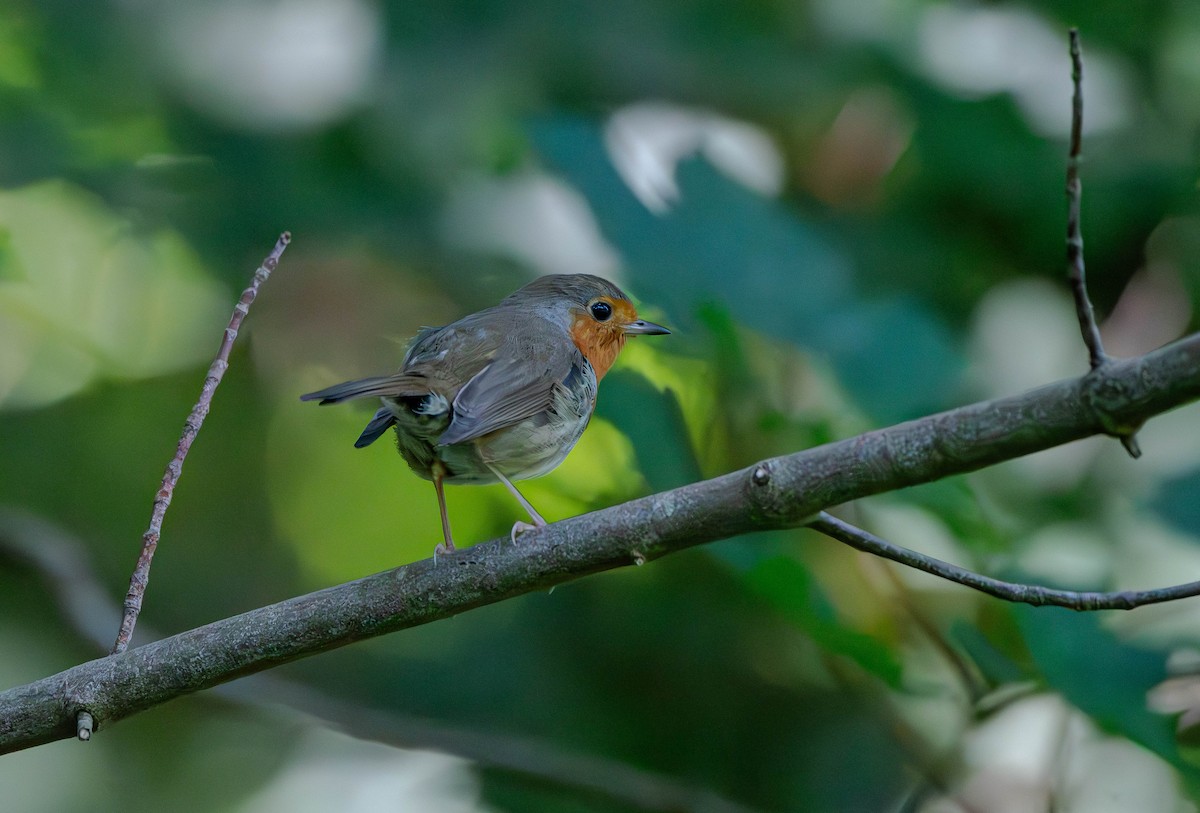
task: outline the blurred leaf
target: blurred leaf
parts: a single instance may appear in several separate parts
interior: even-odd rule
[[[70,129],[60,111],[47,104],[45,98],[29,92],[0,87],[0,184],[11,186],[37,181],[62,173],[71,161]]]
[[[963,648],[973,663],[993,686],[1015,683],[1029,678],[1029,674],[997,647],[992,642],[978,627],[960,620],[954,620],[950,630],[950,638],[959,646]]]
[[[271,504],[280,533],[294,545],[298,557],[318,583],[335,583],[429,556],[443,537],[433,485],[412,473],[396,450],[394,437],[390,432],[368,448],[357,449],[352,445],[372,411],[350,403],[337,408],[320,408],[289,399],[281,404],[268,429],[268,464]],[[468,544],[488,537],[477,515],[490,501],[478,488],[447,489],[451,526],[459,543]]]
[[[777,202],[744,188],[700,159],[685,160],[676,169],[682,198],[665,216],[654,215],[637,200],[616,173],[603,142],[599,122],[564,116],[536,120],[529,129],[538,153],[585,194],[606,236],[618,246],[648,299],[667,308],[671,314],[690,318],[699,302],[719,300],[755,328],[785,334],[804,317],[817,314],[849,294],[849,271],[842,257],[797,215]]]
[[[1182,759],[1175,739],[1173,718],[1149,711],[1147,693],[1167,678],[1165,654],[1121,641],[1102,626],[1100,613],[1081,613],[1059,607],[1035,607],[1021,604],[1014,606],[1015,616],[1032,656],[1048,684],[1107,731],[1124,736],[1144,746],[1178,767],[1193,772],[1197,770]]]
[[[809,571],[802,563],[789,556],[775,556],[760,561],[744,574],[743,579],[754,592],[770,602],[771,606],[806,632],[825,650],[848,657],[865,670],[895,688],[900,687],[903,667],[894,652],[875,638],[842,624],[837,618],[835,609]]]
[[[962,364],[949,334],[933,315],[915,301],[859,302],[853,296],[853,273],[846,258],[797,211],[739,185],[700,159],[685,160],[676,169],[682,199],[665,216],[656,216],[638,202],[616,174],[605,149],[597,122],[561,117],[533,122],[530,133],[541,155],[581,189],[590,202],[604,232],[626,258],[645,295],[690,327],[712,301],[722,303],[740,322],[752,328],[799,343],[815,353],[829,356],[846,386],[875,419],[889,423],[950,402]]]
[[[938,517],[940,521],[950,528],[961,545],[972,552],[1005,553],[1011,550],[1011,536],[993,522],[983,508],[979,494],[969,480],[969,476],[956,476],[906,489],[903,493],[903,499],[907,502],[923,507]]]
[[[862,408],[881,422],[891,423],[909,419],[945,407],[957,391],[962,362],[949,331],[925,308],[912,299],[894,298],[889,300],[853,302],[815,318],[808,337],[797,340],[829,355],[842,382]]]
[[[142,239],[132,236],[130,226],[107,210],[93,197],[69,185],[51,182],[0,193],[0,233],[7,235],[3,264],[8,270],[0,281],[0,379],[0,405],[31,407],[53,402],[81,390],[97,377],[135,378],[161,374],[210,358],[221,337],[220,327],[234,303],[220,286],[204,275],[195,256],[177,236],[166,231]]]
[[[40,74],[34,52],[34,46],[41,43],[32,23],[32,15],[26,15],[13,4],[0,9],[0,85],[31,90],[40,84]]]
[[[628,436],[637,457],[638,467],[646,478],[652,491],[661,491],[703,479],[692,450],[682,412],[675,394],[670,389],[661,391],[640,375],[619,370],[606,376],[603,386],[603,395],[599,400],[598,413],[610,419]]]
[[[1163,482],[1149,506],[1166,520],[1195,539],[1200,539],[1200,468],[1191,472]]]
[[[12,246],[12,235],[8,229],[0,228],[0,283],[7,281],[22,281],[26,279],[26,275]]]
[[[597,408],[599,415],[608,415],[610,393],[608,382],[616,375],[635,375],[651,385],[660,394],[656,396],[662,411],[655,409],[643,416],[638,409],[626,410],[622,418],[625,427],[645,423],[655,430],[667,432],[682,431],[686,433],[676,440],[687,448],[695,466],[702,470],[723,472],[728,469],[728,438],[723,426],[723,411],[720,391],[712,386],[712,364],[702,357],[698,358],[671,352],[678,337],[668,336],[659,341],[635,341],[627,345],[616,365],[601,384]],[[672,408],[664,400],[668,395],[676,404]],[[645,432],[645,427],[638,426],[630,431]]]
[[[711,352],[717,379],[725,396],[753,388],[754,382],[750,372],[750,362],[740,335],[738,325],[724,303],[711,301],[699,303],[694,315],[712,337]]]

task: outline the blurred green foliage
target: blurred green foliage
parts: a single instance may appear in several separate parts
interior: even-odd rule
[[[29,510],[81,536],[113,601],[123,593],[156,488],[238,292],[283,228],[296,238],[255,306],[166,520],[142,623],[168,633],[430,554],[439,532],[434,493],[385,445],[351,448],[370,411],[300,405],[299,392],[396,367],[408,336],[494,302],[540,271],[594,271],[616,277],[673,336],[632,343],[602,387],[597,418],[565,465],[523,491],[552,520],[926,413],[1084,372],[1086,358],[1062,281],[1069,25],[1081,27],[1088,79],[1084,227],[1091,287],[1114,354],[1139,354],[1194,327],[1200,280],[1196,129],[1200,121],[1200,9],[1189,3],[958,4],[894,0],[729,3],[560,0],[382,3],[365,0],[221,0],[206,4],[0,2],[0,503]],[[1194,601],[1094,617],[1008,606],[794,531],[736,539],[297,663],[278,672],[351,703],[618,760],[765,811],[990,810],[1001,799],[1030,799],[1028,810],[1183,810],[1198,791],[1195,757],[1175,743],[1171,715],[1196,701],[1148,705],[1147,696],[1200,642]],[[88,748],[63,742],[0,759],[6,811],[126,810],[132,793],[146,809],[619,811],[637,808],[563,785],[357,743],[273,712],[249,713],[205,696],[181,700],[102,731]],[[1200,418],[1193,407],[1153,422],[1142,432],[1143,461],[1100,439],[843,509],[884,538],[981,570],[1083,589],[1149,588],[1192,578],[1200,566]],[[32,572],[0,559],[0,678],[14,686],[92,657]],[[505,535],[518,511],[501,487],[450,489],[449,506],[460,541]]]

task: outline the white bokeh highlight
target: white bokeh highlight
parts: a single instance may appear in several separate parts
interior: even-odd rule
[[[461,250],[506,257],[531,268],[539,275],[559,273],[590,273],[620,282],[620,256],[604,238],[595,217],[586,200],[577,190],[552,176],[538,170],[526,170],[502,177],[472,176],[463,180],[452,191],[441,218],[440,229],[442,240],[448,245]]]
[[[729,178],[761,194],[772,196],[779,194],[784,182],[784,162],[782,154],[765,130],[748,123],[729,118],[707,110],[689,108],[665,102],[649,101],[626,106],[614,113],[606,124],[604,134],[605,144],[616,170],[639,201],[655,214],[665,214],[680,198],[675,169],[681,161],[696,155],[702,156]]]
[[[1011,94],[1033,130],[1043,135],[1065,137],[1069,133],[1072,87],[1066,34],[1032,11],[1016,6],[985,7],[942,4],[929,7],[922,16],[917,35],[918,61],[925,74],[946,88],[972,99],[1000,93]],[[1095,133],[1113,129],[1127,122],[1134,98],[1128,80],[1111,55],[1087,47],[1085,42],[1083,85],[1085,104],[1084,133]]]
[[[169,71],[194,106],[230,123],[258,130],[307,129],[337,120],[364,102],[382,54],[383,40],[381,15],[376,5],[365,0],[225,0],[221,2],[170,5],[161,18],[159,45]]]
[[[375,813],[379,811],[410,811],[424,813],[490,813],[490,809],[481,802],[478,780],[465,760],[431,752],[402,750],[370,742],[357,740],[331,731],[314,728],[307,733],[287,763],[262,789],[235,808],[235,813],[323,813],[328,810],[343,813]]]

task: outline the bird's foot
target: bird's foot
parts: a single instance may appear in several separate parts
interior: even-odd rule
[[[535,523],[529,523],[522,521],[515,522],[510,533],[510,540],[515,544],[517,540],[517,536],[526,532],[536,530],[545,526],[547,523],[539,517],[534,517]]]
[[[457,549],[453,542],[453,540],[448,538],[445,542],[437,544],[433,553],[433,561],[436,566],[438,556],[456,553]]]

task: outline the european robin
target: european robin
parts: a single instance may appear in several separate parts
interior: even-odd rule
[[[349,381],[300,397],[326,404],[364,397],[380,397],[382,404],[354,445],[366,447],[394,426],[400,453],[414,472],[434,483],[444,537],[440,551],[455,550],[442,484],[480,484],[502,482],[529,514],[533,524],[515,523],[512,535],[547,523],[512,483],[546,474],[560,464],[579,439],[594,410],[599,381],[610,368],[630,335],[669,334],[668,328],[639,319],[634,305],[616,285],[593,275],[545,275],[508,296],[498,304],[441,327],[423,327],[408,347],[401,369],[393,375]]]

